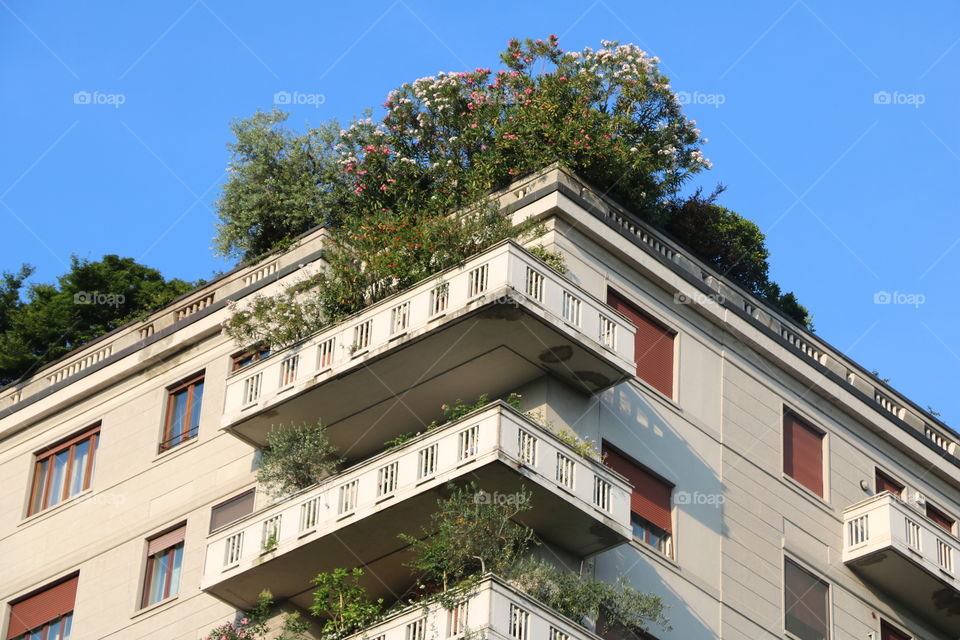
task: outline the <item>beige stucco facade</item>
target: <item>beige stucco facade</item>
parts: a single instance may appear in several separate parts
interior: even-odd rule
[[[501,245],[413,291],[400,294],[247,369],[233,372],[231,356],[241,348],[220,332],[229,302],[276,291],[322,265],[323,231],[307,235],[291,250],[229,273],[152,316],[108,335],[0,393],[0,631],[9,628],[10,603],[64,576],[80,572],[71,638],[194,639],[229,619],[259,581],[303,607],[309,577],[301,558],[384,571],[383,585],[398,581],[389,557],[404,551],[362,536],[396,537],[392,527],[413,526],[432,497],[428,486],[400,481],[393,503],[363,502],[364,469],[417,463],[412,447],[369,462],[386,435],[410,431],[437,418],[440,402],[520,391],[524,409],[539,412],[546,424],[611,444],[672,484],[672,552],[669,557],[630,535],[628,485],[599,465],[580,462],[577,490],[560,487],[550,465],[513,465],[515,429],[526,429],[552,457],[564,451],[549,435],[505,410],[489,415],[489,449],[478,430],[476,472],[505,488],[523,478],[551,508],[535,513],[542,536],[569,562],[589,556],[604,580],[624,573],[638,589],[658,594],[670,605],[672,632],[652,631],[657,638],[784,638],[784,558],[788,558],[828,584],[830,638],[879,638],[881,618],[918,639],[960,638],[960,540],[956,524],[946,533],[922,515],[924,500],[960,519],[960,436],[828,345],[768,309],[563,171],[552,167],[500,193],[500,202],[516,218],[541,217],[547,234],[537,241],[565,255],[567,278],[546,272],[542,291],[528,288],[531,258],[511,242]],[[356,448],[339,482],[360,482],[356,512],[320,515],[340,524],[283,533],[270,558],[249,545],[262,523],[295,503],[272,505],[258,492],[256,513],[211,534],[211,507],[255,485],[256,446],[270,425],[311,416],[329,421],[339,444]],[[27,516],[36,453],[99,422],[101,431],[91,488],[54,507]],[[675,333],[672,398],[631,374],[633,327],[604,303],[611,288]],[[822,498],[783,471],[782,416],[787,408],[824,432]],[[187,523],[178,595],[141,609],[148,538],[183,522]],[[168,386],[203,371],[202,411],[198,437],[160,454]],[[503,609],[523,599],[494,580],[470,610],[494,637],[512,637],[497,626]],[[434,313],[436,282],[478,282],[485,288]],[[906,486],[901,501],[856,507],[873,498],[877,467]],[[917,550],[881,536],[884,517],[894,538],[904,518],[917,522],[929,543]],[[868,513],[873,533],[853,540],[851,521]],[[286,360],[295,357],[295,381],[271,386]],[[330,505],[323,486],[293,500]],[[563,625],[529,602],[536,624]],[[435,484],[460,477],[441,462]],[[441,456],[456,430],[434,435]],[[410,319],[398,330],[394,310],[406,304]],[[570,346],[565,359],[543,357],[558,344]],[[405,627],[396,620],[383,628],[390,640]],[[602,328],[616,325],[620,342],[606,341]],[[575,321],[565,307],[570,296],[579,300]],[[245,549],[226,551],[246,529]],[[582,488],[601,482],[603,497]],[[570,637],[591,638],[589,632],[570,628]],[[326,344],[339,351],[324,361]]]

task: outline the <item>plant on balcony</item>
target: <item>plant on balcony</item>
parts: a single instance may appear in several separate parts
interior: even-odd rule
[[[277,635],[270,636],[269,623],[273,606],[272,596],[268,590],[261,592],[256,606],[240,615],[237,620],[231,623],[225,623],[213,629],[205,636],[204,640],[269,640],[305,640],[309,637],[305,634],[311,625],[300,617],[299,613],[283,614],[283,620]]]
[[[480,395],[474,403],[470,404],[465,403],[459,398],[452,404],[442,404],[440,408],[443,414],[443,422],[433,421],[424,427],[424,432],[429,432],[447,423],[455,421],[472,412],[491,404],[488,394],[484,393]],[[384,445],[389,449],[395,448],[420,435],[421,432],[407,432],[385,442]],[[512,393],[503,401],[517,411],[521,411],[521,394]]]
[[[312,583],[317,587],[313,593],[314,603],[311,607],[311,613],[326,619],[323,628],[323,640],[334,640],[362,630],[375,623],[382,617],[384,610],[382,598],[371,602],[360,582],[364,572],[359,567],[351,570],[338,568],[331,572],[317,574]]]
[[[400,539],[409,544],[414,557],[408,566],[422,574],[422,580],[437,582],[445,593],[453,587],[490,572],[502,575],[536,542],[532,530],[515,522],[513,518],[530,509],[530,493],[524,488],[510,496],[490,495],[471,484],[463,488],[447,487],[453,492],[449,497],[438,501],[438,509],[423,528],[419,536],[400,534]],[[454,596],[451,602],[444,602],[445,606],[454,605],[458,597]]]
[[[257,473],[257,480],[267,493],[275,497],[287,495],[311,486],[336,472],[338,465],[343,461],[336,457],[336,449],[331,443],[326,433],[326,428],[321,422],[313,424],[292,425],[273,428],[267,435],[267,445],[261,452],[260,464]]]

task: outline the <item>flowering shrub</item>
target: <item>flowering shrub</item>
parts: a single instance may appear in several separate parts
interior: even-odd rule
[[[205,636],[203,640],[267,640],[269,635],[268,624],[273,603],[272,596],[268,590],[260,593],[257,605],[252,609],[246,612],[233,623],[225,623],[213,629]],[[309,627],[309,623],[301,619],[298,613],[285,614],[278,634],[273,636],[272,640],[307,640],[305,633]]]

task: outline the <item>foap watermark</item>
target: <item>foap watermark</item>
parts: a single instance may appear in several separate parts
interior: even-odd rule
[[[315,93],[304,93],[297,91],[290,92],[286,91],[279,91],[274,94],[273,101],[275,105],[309,105],[318,108],[325,103],[326,99],[325,94]]]
[[[485,504],[508,505],[519,506],[526,505],[530,499],[529,494],[520,492],[516,493],[508,493],[479,491],[474,496],[474,504]]]
[[[678,91],[676,95],[678,103],[682,105],[710,105],[717,109],[726,102],[725,94],[719,93],[704,93],[697,91],[692,92],[682,91]]]
[[[704,493],[697,491],[692,492],[682,491],[674,492],[674,502],[678,505],[705,505],[718,507],[725,503],[726,499],[722,494],[716,493]]]
[[[88,92],[90,91],[81,90],[73,94],[73,103],[79,105],[103,105],[112,106],[117,109],[126,102],[126,98],[125,94],[119,93],[105,93],[98,91]]]
[[[124,294],[105,293],[97,291],[88,292],[82,291],[74,294],[74,304],[102,305],[118,307],[124,304],[125,298]]]
[[[906,93],[898,91],[888,92],[890,91],[879,91],[873,94],[873,103],[879,105],[903,105],[912,106],[917,109],[926,102],[925,94],[919,93]]]
[[[689,304],[704,305],[712,302],[721,305],[725,303],[726,299],[722,294],[716,293],[705,293],[699,292],[692,294],[678,292],[674,294],[674,302],[677,304]]]
[[[896,291],[891,292],[885,291],[878,291],[873,296],[873,300],[874,304],[889,305],[904,305],[918,307],[926,302],[926,298],[924,294],[918,293],[907,293]]]

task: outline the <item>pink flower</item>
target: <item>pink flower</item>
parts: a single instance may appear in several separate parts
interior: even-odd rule
[[[533,89],[528,87],[524,91],[524,93],[528,95],[532,93],[533,91]]]

